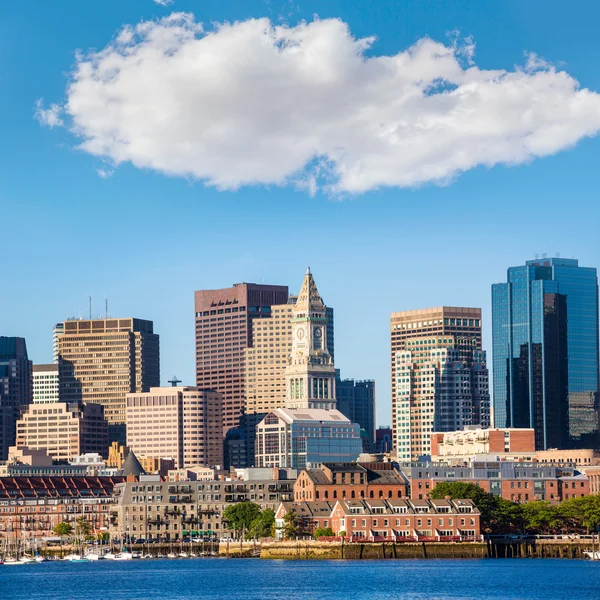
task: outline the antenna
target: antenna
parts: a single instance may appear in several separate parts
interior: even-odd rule
[[[109,298],[105,297],[105,318],[108,319],[108,299]]]
[[[90,293],[89,298],[89,319],[92,320],[92,296]]]
[[[542,255],[542,258],[545,259],[547,258],[547,254],[545,251]]]
[[[540,255],[539,257],[539,253],[535,253],[534,256],[536,260],[539,259]]]
[[[560,252],[557,252],[556,255],[557,258],[560,258]]]
[[[177,387],[177,384],[181,383],[181,380],[179,380],[178,381],[177,376],[174,375],[172,379],[172,380],[167,381],[173,386],[171,387]]]

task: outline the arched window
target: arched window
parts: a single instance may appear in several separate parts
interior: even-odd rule
[[[353,489],[351,492],[351,498],[354,499],[355,497],[355,492]]]
[[[374,498],[374,493],[372,489],[369,493],[369,496],[371,499]]]
[[[328,499],[328,491],[325,491],[324,494],[325,499]]]
[[[333,493],[333,498],[336,499],[337,499],[337,490],[334,490]]]

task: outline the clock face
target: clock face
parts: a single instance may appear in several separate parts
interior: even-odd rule
[[[320,328],[315,328],[314,332],[314,336],[317,338],[320,338],[322,334],[322,332]]]

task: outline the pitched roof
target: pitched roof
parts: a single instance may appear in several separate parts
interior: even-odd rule
[[[308,267],[294,309],[295,312],[303,312],[317,311],[321,312],[325,311],[325,306],[321,298],[314,280],[309,268]]]
[[[124,476],[128,476],[132,475],[138,477],[141,475],[145,475],[146,473],[141,464],[132,449],[129,453],[123,464],[122,468],[118,471],[118,475]]]

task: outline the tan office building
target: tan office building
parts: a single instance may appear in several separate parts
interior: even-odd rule
[[[156,458],[172,458],[176,468],[196,465],[215,466],[223,464],[223,433],[222,396],[217,392],[182,386],[176,387],[154,387],[148,392],[127,395],[127,446],[140,456]]]
[[[477,308],[440,307],[436,308],[392,313],[390,321],[392,388],[392,414],[393,442],[399,460],[414,460],[431,452],[430,436],[434,432],[455,431],[471,425],[490,426],[489,382],[485,354],[482,350],[481,310]]]
[[[109,439],[123,443],[125,439],[126,397],[128,393],[143,392],[160,385],[159,336],[153,332],[153,321],[131,318],[122,319],[111,318],[91,320],[70,320],[64,322],[64,333],[58,334],[60,397],[65,402],[89,402],[103,405],[109,426]]]
[[[81,405],[74,403],[55,402],[51,404],[31,404],[17,422],[16,447],[26,446],[31,449],[38,450],[45,450],[54,460],[70,460],[75,456],[87,453],[97,453],[103,456],[107,455],[108,441],[107,423],[104,417],[103,407],[98,404],[87,404]]]
[[[285,406],[286,402],[286,380],[285,373],[292,350],[292,325],[291,320],[294,313],[294,303],[271,306],[271,314],[269,318],[255,320],[253,324],[252,341],[252,346],[245,350],[246,389],[245,414],[266,413]]]

